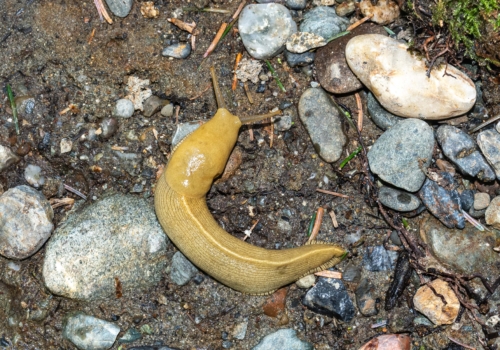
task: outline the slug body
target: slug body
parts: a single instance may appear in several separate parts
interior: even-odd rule
[[[213,118],[184,139],[174,151],[164,173],[158,182],[155,194],[155,208],[157,216],[166,234],[191,262],[220,282],[238,291],[251,294],[263,294],[271,292],[302,277],[307,274],[330,267],[341,261],[345,254],[344,250],[336,245],[317,242],[296,248],[280,250],[270,250],[254,246],[234,237],[222,229],[213,218],[207,206],[205,197],[211,186],[214,179],[221,174],[236,142],[241,124],[240,119],[221,107]]]

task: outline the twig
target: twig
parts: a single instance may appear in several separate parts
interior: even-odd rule
[[[72,198],[67,197],[65,198],[60,199],[56,198],[51,198],[49,201],[50,204],[53,209],[63,206],[71,206],[74,204],[75,200]]]
[[[249,136],[250,141],[254,141],[254,139],[253,128],[251,124],[248,126]]]
[[[181,106],[177,105],[175,111],[175,115],[176,123],[177,125],[179,120],[178,119],[179,115],[180,107]]]
[[[230,10],[221,9],[213,8],[205,8],[199,9],[195,7],[184,7],[183,10],[185,12],[207,12],[216,13],[229,14],[230,12]]]
[[[235,13],[233,14],[231,22],[230,22],[222,35],[221,39],[221,42],[230,31],[233,27],[237,20],[239,15],[243,8],[246,3],[246,0],[243,0],[238,7]]]
[[[251,94],[250,90],[249,90],[247,82],[245,81],[243,84],[245,92],[250,104],[253,104],[254,102],[252,97]]]
[[[349,196],[339,193],[322,189],[317,188],[316,191],[322,193],[328,194],[339,197],[344,198],[349,198]]]
[[[271,118],[270,133],[270,146],[268,147],[272,148],[273,147],[274,135],[274,125],[273,118]]]
[[[234,70],[234,74],[232,84],[232,91],[235,91],[237,86],[237,74],[236,72],[239,64],[243,56],[242,53],[238,53],[235,60]]]
[[[188,32],[193,35],[197,35],[200,33],[199,32],[196,28],[196,24],[195,22],[189,23],[184,22],[176,18],[167,18],[167,21],[173,24],[179,28]]]
[[[286,92],[286,91],[283,85],[279,79],[277,74],[276,73],[276,72],[269,61],[267,60],[265,60],[266,64],[271,72],[278,86],[282,92]]]
[[[359,20],[351,25],[347,28],[347,31],[351,31],[357,27],[370,19],[375,15],[373,14],[371,14]]]
[[[329,213],[330,217],[331,217],[334,228],[338,228],[339,226],[334,210],[331,210]]]
[[[244,241],[248,238],[249,238],[253,230],[259,222],[260,218],[259,220],[258,218],[249,230],[245,230],[244,232],[245,236],[241,239]]]
[[[500,119],[500,114],[499,114],[496,116],[491,118],[470,131],[469,130],[469,134],[471,134],[479,130],[485,126],[486,126]]]
[[[93,29],[90,35],[89,34],[88,42],[89,46],[92,41],[95,35],[96,29],[97,28],[93,28]]]
[[[320,271],[313,274],[320,277],[339,279],[342,279],[342,273],[337,271],[336,271],[322,270],[324,271]]]
[[[453,342],[465,348],[473,350],[477,350],[473,347],[472,347],[460,342],[457,340],[449,336],[448,335],[448,339]]]
[[[6,85],[6,86],[8,98],[9,99],[13,115],[13,119],[14,121],[16,134],[18,135],[20,134],[19,125],[18,121],[17,108],[13,93],[11,88],[9,84]]]
[[[307,242],[311,242],[311,241],[315,240],[319,232],[322,221],[322,220],[324,213],[324,209],[321,207],[319,207],[317,211],[313,227],[311,233]]]
[[[363,111],[361,99],[359,93],[355,93],[355,95],[358,111],[358,118],[357,125],[358,129],[361,133],[362,130],[363,124]]]
[[[87,196],[84,195],[84,194],[77,190],[69,186],[70,185],[63,184],[65,189],[81,197],[82,199],[87,200]]]
[[[212,53],[215,48],[220,40],[223,33],[227,26],[227,22],[223,22],[220,27],[217,33],[207,50],[203,56],[203,58],[205,58]]]

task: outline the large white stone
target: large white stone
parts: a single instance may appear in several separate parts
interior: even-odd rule
[[[391,38],[377,34],[368,34],[354,37],[348,43],[346,47],[346,59],[351,69],[356,75],[372,92],[381,104],[392,113],[400,116],[432,120],[444,119],[464,114],[473,107],[476,99],[476,91],[473,82],[463,73],[451,65],[442,65],[433,67],[429,79],[426,74],[428,69],[423,61],[408,51],[407,45]]]

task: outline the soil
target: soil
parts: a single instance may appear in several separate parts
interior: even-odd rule
[[[202,56],[227,14],[196,12],[185,13],[182,20],[196,22],[200,31],[194,52],[184,60],[164,58],[160,53],[169,41],[188,41],[188,34],[166,21],[173,13],[187,4],[182,1],[154,1],[160,12],[159,18],[147,19],[140,14],[140,2],[135,2],[130,15],[123,19],[115,17],[112,25],[100,22],[93,2],[58,0],[3,0],[0,10],[0,77],[2,85],[10,84],[16,95],[34,97],[36,106],[31,114],[21,113],[19,117],[20,135],[15,135],[10,106],[4,89],[0,93],[0,142],[14,150],[29,150],[19,163],[0,175],[0,185],[5,190],[25,183],[24,170],[29,163],[40,166],[48,182],[42,189],[47,198],[70,197],[82,202],[81,198],[69,192],[60,192],[59,183],[67,184],[85,194],[89,205],[108,191],[129,193],[138,182],[144,184],[143,192],[138,194],[152,201],[158,167],[166,162],[171,150],[170,143],[177,126],[175,118],[164,118],[159,112],[148,118],[137,111],[130,119],[118,119],[118,131],[108,139],[88,140],[88,131],[111,115],[116,100],[125,97],[127,77],[134,76],[149,80],[153,94],[166,99],[180,107],[178,122],[208,120],[216,111],[216,102],[211,87],[209,67],[215,66],[229,110],[238,115],[265,114],[287,100],[296,106],[301,95],[313,79],[300,69],[286,71],[278,61],[286,62],[282,55],[271,60],[287,92],[281,92],[275,81],[270,80],[264,93],[256,93],[257,85],[248,83],[255,103],[250,104],[242,86],[231,92],[232,71],[236,54],[245,51],[239,37],[232,32],[204,62]],[[21,271],[11,270],[8,259],[0,258],[0,330],[0,346],[9,349],[75,349],[74,345],[61,337],[64,316],[74,310],[115,322],[123,332],[132,327],[143,330],[143,338],[130,345],[121,345],[121,349],[142,345],[165,345],[181,349],[221,349],[224,339],[231,341],[233,349],[251,349],[264,336],[282,328],[296,328],[299,338],[313,343],[316,349],[356,349],[379,333],[410,332],[413,349],[443,349],[449,344],[448,336],[459,338],[469,345],[480,348],[477,338],[478,325],[463,316],[462,329],[414,327],[412,320],[416,316],[411,300],[419,283],[414,279],[393,311],[385,312],[383,306],[391,275],[385,272],[371,273],[379,303],[379,315],[366,318],[358,313],[353,321],[346,323],[308,310],[300,302],[306,291],[292,285],[288,287],[285,310],[276,318],[265,316],[262,307],[267,297],[245,295],[230,289],[201,273],[204,281],[180,287],[171,282],[167,271],[158,287],[125,293],[122,298],[88,303],[71,300],[53,295],[43,286],[41,271],[44,254],[44,247],[33,256],[17,263]],[[289,131],[272,131],[269,124],[254,125],[252,141],[248,128],[242,128],[238,141],[243,163],[231,178],[213,186],[208,196],[208,204],[214,216],[227,231],[241,239],[257,218],[258,223],[247,242],[270,249],[293,247],[304,244],[311,217],[320,206],[335,213],[340,227],[334,228],[329,216],[325,215],[318,238],[339,244],[349,249],[349,257],[336,267],[342,272],[348,265],[360,266],[364,247],[380,245],[390,229],[367,199],[360,178],[361,160],[355,157],[340,172],[337,164],[328,164],[319,158],[298,117]],[[139,154],[143,157],[135,168],[115,159],[112,146],[127,147],[126,152]],[[364,111],[362,139],[366,146],[371,145],[381,133]],[[489,73],[483,72],[486,102],[498,103],[500,94]],[[358,147],[357,133],[345,122],[345,132],[350,137],[345,157]],[[247,336],[241,341],[231,337],[234,326],[248,320]],[[217,0],[212,6],[235,11],[239,1]],[[354,95],[338,97],[340,102],[355,112],[356,102]],[[43,301],[47,304],[45,316],[34,320],[30,315]],[[72,152],[60,154],[60,142],[64,138],[73,140]],[[55,227],[71,212],[61,207],[55,210]],[[315,192],[318,187],[348,195],[348,199]],[[419,218],[409,219],[410,232],[416,232]],[[370,327],[381,320],[388,320],[388,327]],[[126,137],[130,131],[143,138],[133,141]],[[346,283],[353,302],[355,285]],[[171,244],[167,250],[170,257],[177,251]],[[150,127],[158,132],[157,140]],[[63,114],[70,105],[76,106]]]

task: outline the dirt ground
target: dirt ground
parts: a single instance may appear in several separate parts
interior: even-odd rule
[[[290,71],[296,84],[278,62],[282,55],[272,60],[288,92],[282,93],[274,81],[269,82],[264,93],[255,93],[257,86],[249,83],[255,103],[250,104],[241,85],[234,94],[230,90],[235,55],[246,50],[237,36],[229,35],[199,69],[203,54],[227,14],[192,12],[182,15],[183,20],[196,22],[201,31],[194,52],[185,60],[162,58],[161,53],[168,40],[187,41],[187,34],[167,22],[173,11],[187,5],[182,1],[154,1],[160,12],[159,18],[147,19],[140,14],[140,1],[135,3],[129,16],[123,19],[115,17],[112,25],[100,22],[93,1],[41,0],[0,0],[0,77],[2,85],[11,84],[15,95],[35,97],[34,113],[20,115],[21,134],[16,136],[10,119],[11,113],[5,91],[0,92],[0,142],[15,150],[23,145],[31,149],[18,164],[0,175],[0,184],[4,190],[23,184],[26,164],[40,165],[47,178],[59,180],[87,194],[89,204],[107,191],[129,193],[136,183],[146,183],[140,195],[152,201],[157,167],[166,162],[172,137],[176,129],[175,118],[166,118],[157,113],[147,119],[138,111],[130,119],[118,119],[119,129],[111,138],[90,141],[81,137],[111,114],[117,99],[126,96],[126,78],[131,75],[150,80],[153,94],[165,98],[180,107],[179,123],[210,118],[217,110],[211,87],[209,67],[215,66],[229,109],[236,115],[264,114],[286,101],[296,106],[301,95],[313,79],[299,69]],[[73,349],[75,345],[62,338],[62,321],[67,312],[78,310],[99,318],[116,322],[123,332],[132,327],[150,326],[142,339],[120,349],[143,345],[165,345],[182,349],[221,349],[224,340],[231,340],[233,349],[251,349],[264,336],[281,328],[295,328],[300,338],[313,343],[316,349],[355,349],[378,333],[410,332],[414,349],[446,349],[449,335],[476,347],[479,328],[465,317],[463,329],[414,327],[412,321],[416,314],[410,304],[417,282],[412,282],[395,309],[388,313],[383,310],[383,299],[391,278],[389,272],[371,273],[380,303],[378,316],[365,317],[358,313],[352,322],[346,323],[309,311],[300,302],[306,291],[290,285],[286,301],[286,316],[272,318],[263,314],[262,305],[267,298],[240,294],[203,275],[204,281],[180,287],[170,281],[167,272],[159,285],[153,289],[126,294],[120,299],[86,303],[54,296],[42,285],[41,270],[45,248],[18,264],[21,272],[12,271],[8,259],[0,258],[0,285],[14,297],[10,303],[0,296],[0,349]],[[337,267],[342,271],[349,264],[360,265],[364,246],[381,245],[389,227],[366,202],[359,181],[360,161],[354,158],[341,172],[319,158],[304,127],[297,118],[289,131],[274,132],[272,149],[270,125],[253,127],[255,140],[251,141],[248,130],[243,127],[238,142],[244,158],[239,170],[227,181],[214,185],[208,196],[208,204],[215,217],[227,231],[239,237],[259,218],[249,243],[271,249],[297,246],[304,243],[310,219],[319,206],[335,211],[340,226],[335,229],[327,214],[318,238],[345,246],[350,252],[348,258]],[[112,146],[128,147],[128,151],[143,155],[138,167],[131,168],[111,159]],[[370,146],[381,133],[365,114],[363,139]],[[231,337],[235,325],[248,320],[248,330],[243,341]],[[357,148],[356,133],[346,123],[345,130],[350,139],[345,156]],[[45,302],[47,314],[35,320],[26,311]],[[240,1],[217,0],[214,6],[234,12]],[[72,138],[74,146],[72,152],[60,154],[59,145],[62,138]],[[316,192],[317,187],[349,195],[350,200]],[[357,104],[353,95],[339,97],[342,103],[354,109]],[[55,210],[55,226],[68,214],[63,207]],[[45,186],[44,193],[48,198],[60,196],[56,187]],[[97,155],[105,160],[99,162],[102,172],[91,171]],[[371,329],[371,324],[388,319],[388,326]],[[132,142],[125,136],[132,131],[143,138]],[[284,232],[278,224],[287,221],[293,230]],[[413,231],[418,227],[417,219],[408,220]],[[353,302],[355,286],[347,284]],[[176,252],[175,246],[169,245],[169,257]],[[77,108],[61,114],[71,103]],[[249,206],[255,207],[255,217],[250,216]],[[158,130],[157,141],[150,128]],[[8,346],[7,340],[17,342],[13,347]],[[89,38],[95,28],[95,35],[89,44]]]

